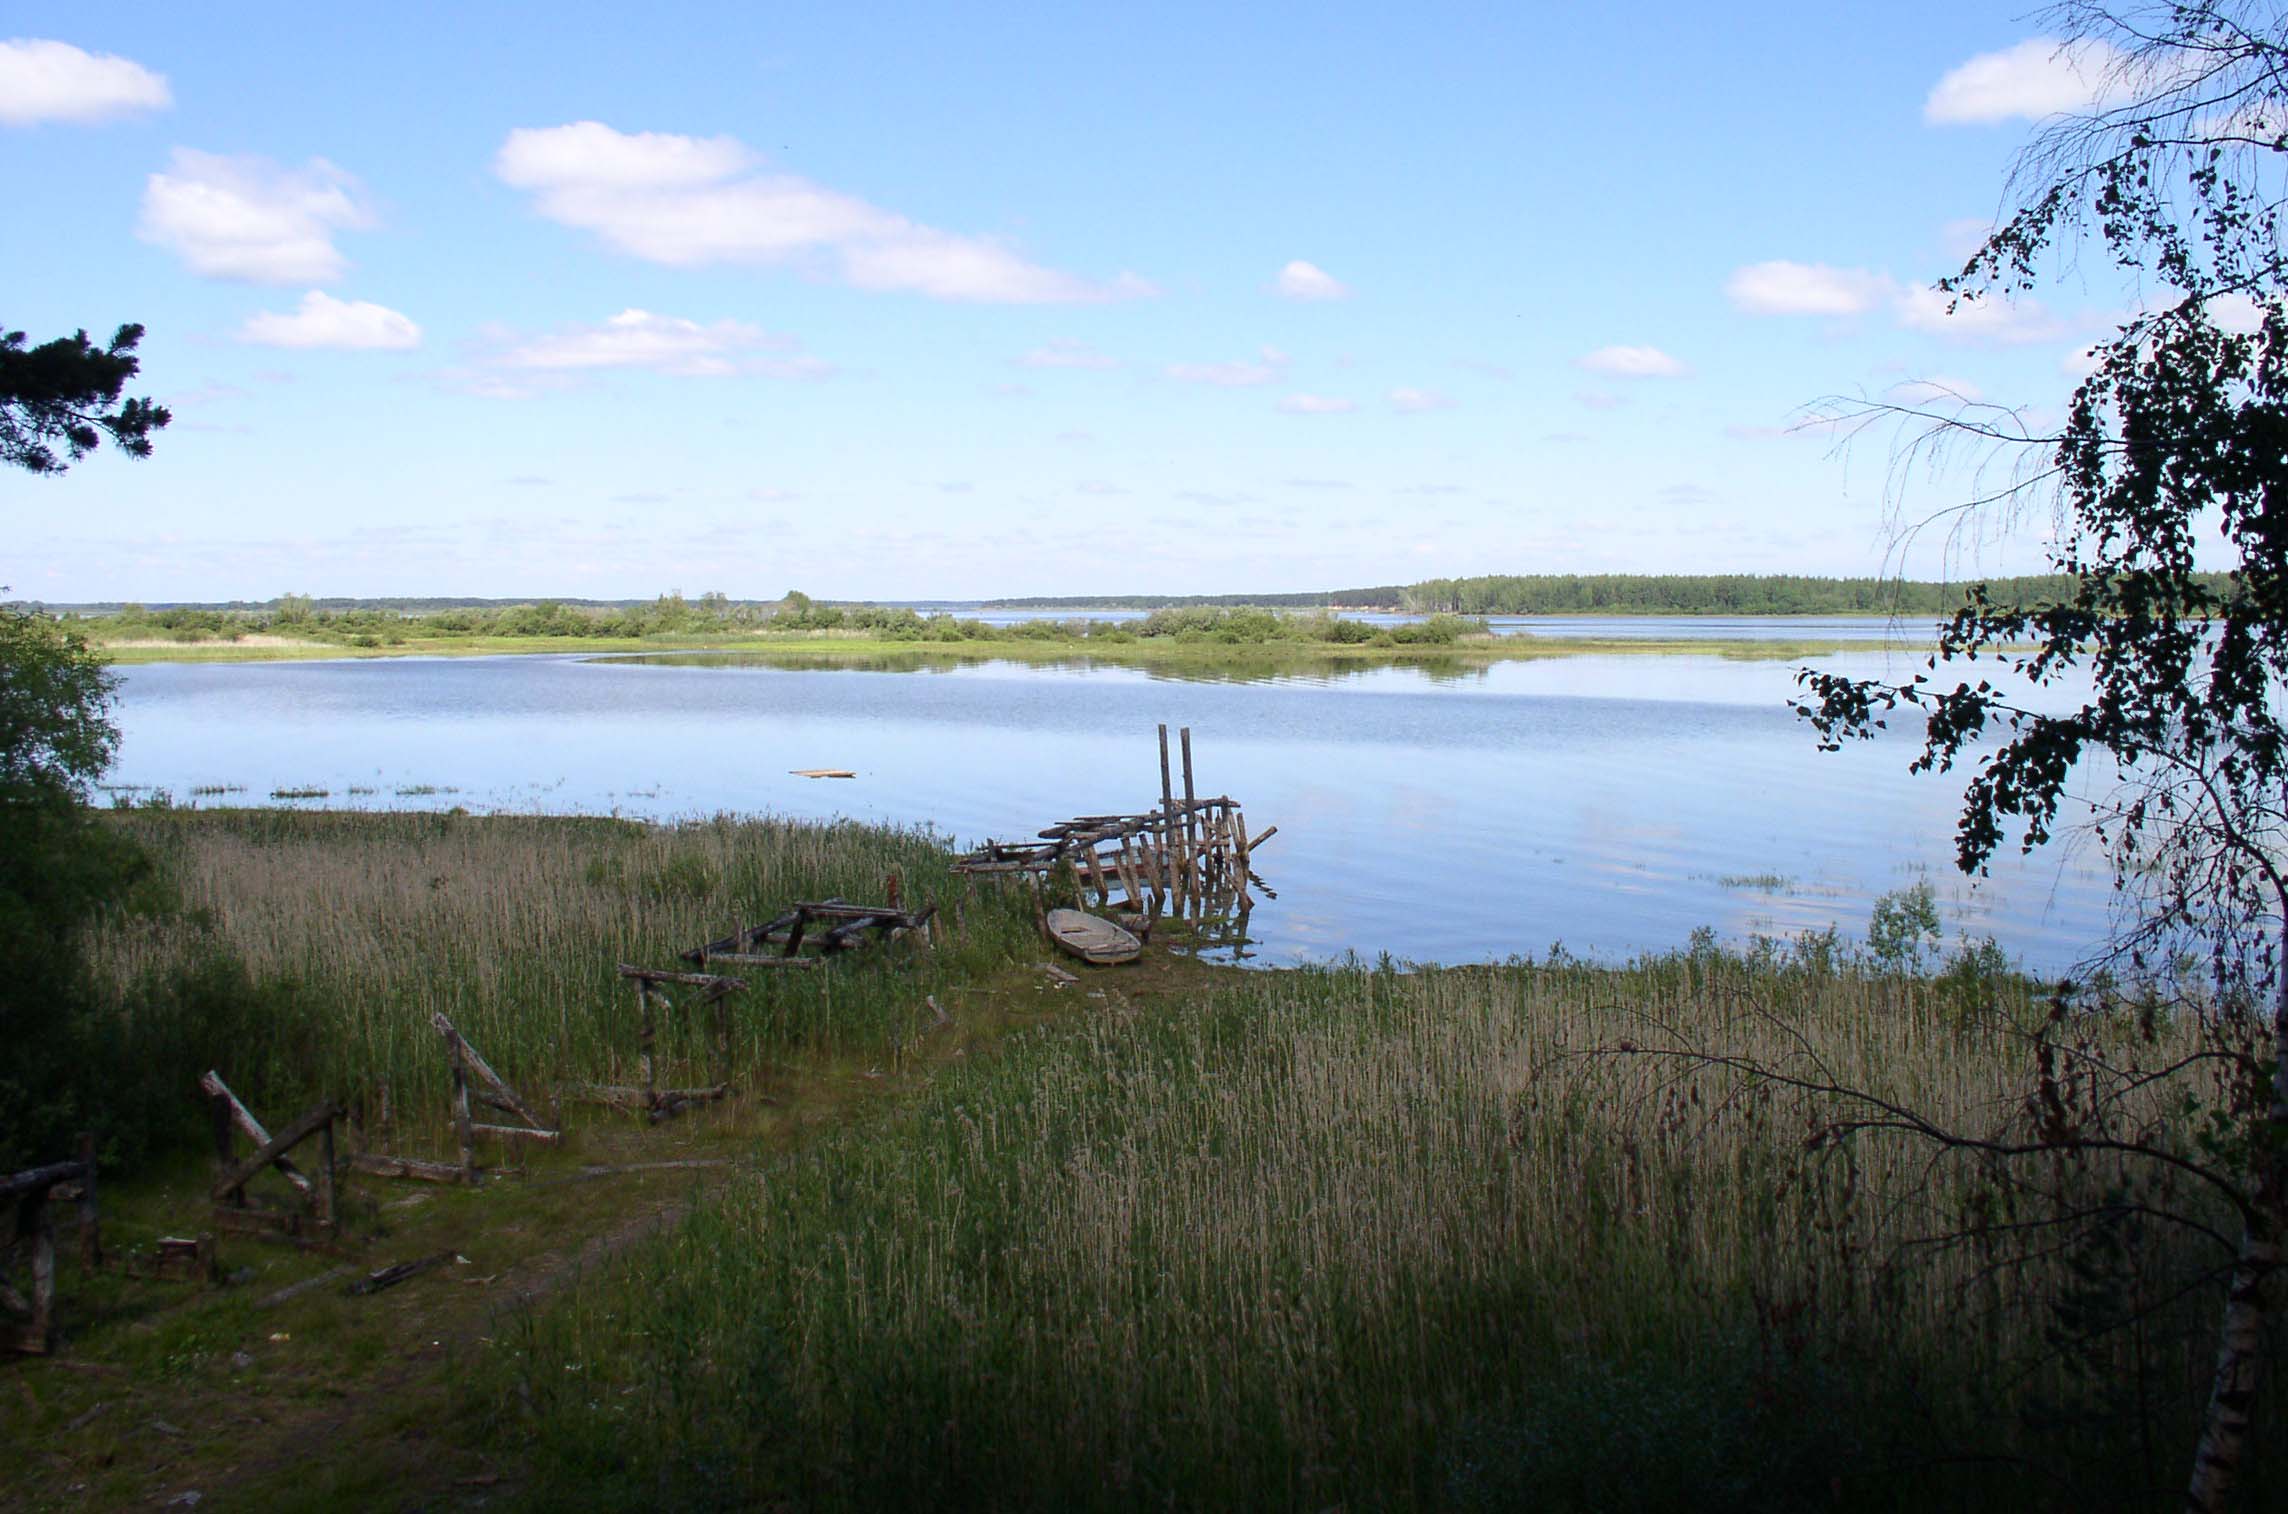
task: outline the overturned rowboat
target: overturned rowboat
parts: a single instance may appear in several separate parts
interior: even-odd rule
[[[1069,954],[1096,965],[1110,965],[1134,961],[1141,955],[1141,944],[1136,936],[1107,920],[1072,909],[1060,908],[1047,911],[1045,919],[1048,931],[1055,943]]]

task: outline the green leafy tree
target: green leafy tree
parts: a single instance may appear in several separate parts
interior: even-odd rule
[[[1924,718],[1919,770],[1969,770],[1955,837],[1959,866],[1979,873],[2004,846],[2039,847],[2077,816],[2069,786],[2120,779],[2089,811],[2088,825],[2113,867],[2121,913],[2115,965],[2149,981],[2181,984],[2188,950],[2209,981],[2179,1004],[2203,1022],[2209,1049],[2187,1066],[2152,1072],[2188,1084],[2187,1125],[2122,1134],[2053,1118],[2022,1140],[1989,1144],[2003,1154],[2110,1150],[2195,1171],[2238,1221],[2218,1268],[2223,1303],[2213,1383],[2188,1486],[2188,1508],[2222,1509],[2244,1461],[2288,1239],[2288,792],[2288,283],[2280,209],[2288,200],[2288,16],[2258,3],[2104,5],[2079,0],[2048,15],[2082,59],[2104,61],[2112,106],[2055,121],[2027,149],[2013,183],[2014,210],[1943,290],[1960,302],[2014,299],[2096,252],[2145,305],[2100,344],[2055,433],[2029,436],[2012,417],[1968,408],[1935,415],[1907,450],[1967,442],[2016,456],[2012,486],[1965,509],[2049,504],[2055,519],[2054,567],[2068,582],[2055,604],[2022,607],[1975,588],[1948,623],[1927,672],[1903,683],[1807,673],[1800,707],[1828,746],[1872,734],[1894,710]],[[2068,1071],[2105,1080],[2125,1073],[2093,1062]]]
[[[87,1081],[102,1071],[81,1065],[88,1004],[80,938],[90,918],[121,895],[143,866],[132,848],[94,822],[86,807],[89,786],[109,764],[119,737],[107,714],[114,679],[76,632],[46,615],[0,609],[0,963],[0,1047],[0,1169],[22,1164],[85,1113]],[[108,437],[129,456],[149,456],[152,433],[168,424],[169,412],[149,400],[121,398],[137,371],[141,326],[125,325],[107,347],[97,347],[82,333],[28,348],[23,332],[0,332],[0,462],[40,475],[61,473]]]
[[[0,462],[39,474],[59,474],[97,447],[105,435],[129,457],[149,457],[153,433],[169,424],[171,412],[148,398],[121,398],[129,381],[139,375],[140,363],[134,352],[144,333],[142,326],[128,323],[118,329],[108,346],[96,347],[83,331],[30,347],[23,331],[0,331]]]

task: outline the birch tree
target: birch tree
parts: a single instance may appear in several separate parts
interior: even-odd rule
[[[2193,1164],[2238,1216],[2237,1249],[2222,1285],[2214,1380],[2187,1482],[2186,1507],[2206,1513],[2225,1508],[2247,1448],[2267,1322],[2281,1305],[2288,1205],[2288,701],[2288,294],[2280,212],[2288,198],[2288,14],[2250,2],[2138,5],[2074,0],[2046,17],[2062,52],[2092,83],[2092,107],[2046,125],[2019,159],[1998,226],[1942,291],[1958,304],[2023,300],[2068,271],[2085,281],[2102,259],[2134,311],[2093,348],[2058,429],[2045,436],[1962,411],[1935,416],[1917,444],[1986,443],[2017,459],[2005,486],[1954,507],[1972,514],[2050,509],[2054,566],[2073,586],[2061,603],[2031,610],[1970,592],[1924,672],[1901,683],[1807,672],[1799,707],[1828,747],[1871,734],[1892,711],[1918,712],[1926,723],[1917,769],[1969,772],[1955,837],[1960,868],[1976,874],[2005,846],[2041,847],[2066,824],[2086,823],[2112,865],[2121,914],[2115,956],[2149,981],[2182,976],[2190,958],[2209,981],[2190,1009],[2237,1076],[2211,1082],[2187,1121],[2224,1134],[2197,1145],[2150,1142],[2152,1159]],[[2085,1134],[2065,1125],[2029,1137],[2027,1151],[2070,1149]],[[2087,697],[2060,712],[2053,695],[2087,677]],[[2108,780],[2085,815],[2073,806],[2094,773]],[[1999,681],[1965,665],[1974,659],[2013,670]],[[2044,708],[2012,691],[2048,689]]]

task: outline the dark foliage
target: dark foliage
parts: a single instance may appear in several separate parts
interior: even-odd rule
[[[148,398],[121,398],[128,382],[138,375],[140,364],[134,352],[144,333],[142,326],[128,323],[117,330],[108,346],[95,346],[84,331],[29,347],[24,331],[0,332],[0,462],[39,474],[59,474],[97,447],[105,434],[129,457],[148,457],[152,450],[151,434],[170,423],[171,412]]]

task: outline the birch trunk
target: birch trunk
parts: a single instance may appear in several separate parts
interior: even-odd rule
[[[2284,1221],[2288,1221],[2288,979],[2284,979],[2277,994],[2273,1027],[2274,1071],[2257,1163],[2256,1181],[2228,1291],[2211,1397],[2205,1413],[2186,1497],[2186,1508],[2194,1514],[2224,1514],[2246,1450],[2261,1373],[2264,1328],[2272,1280],[2280,1267]],[[2288,975],[2288,956],[2281,970]]]

